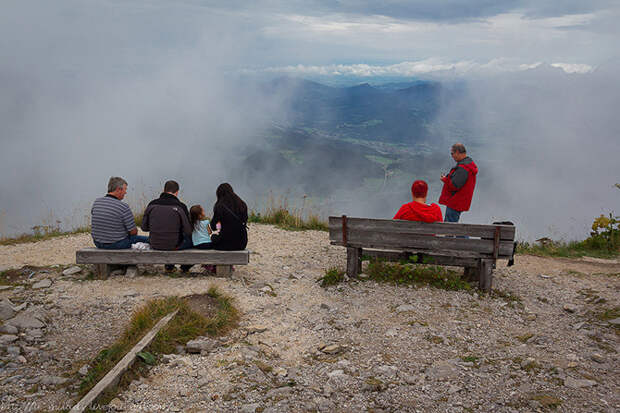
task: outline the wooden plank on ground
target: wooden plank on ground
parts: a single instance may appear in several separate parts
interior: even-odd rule
[[[515,239],[515,226],[506,225],[449,223],[442,222],[440,223],[429,223],[399,220],[381,219],[359,218],[347,217],[347,227],[349,231],[359,230],[373,232],[398,232],[408,234],[429,234],[444,235],[465,236],[494,239],[495,227],[500,227],[500,239],[508,241]],[[329,224],[330,240],[336,241],[342,239],[342,217],[329,216]]]
[[[177,251],[139,250],[126,249],[120,250],[110,250],[94,248],[87,248],[76,251],[76,263],[81,264],[202,264],[243,265],[249,263],[249,250],[233,251],[205,250],[192,249]]]
[[[103,392],[109,387],[117,383],[121,376],[133,363],[138,353],[150,344],[160,330],[177,314],[178,309],[163,318],[135,345],[112,370],[111,370],[92,388],[90,392],[85,395],[70,411],[70,413],[81,413],[91,405],[96,399]]]

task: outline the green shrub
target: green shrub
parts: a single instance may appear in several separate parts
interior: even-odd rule
[[[398,284],[429,285],[433,287],[448,290],[472,290],[471,284],[461,278],[461,274],[455,271],[449,270],[443,267],[423,264],[407,263],[389,263],[383,260],[371,260],[366,271],[370,279],[381,282],[390,282]]]
[[[343,281],[344,279],[345,272],[341,269],[333,267],[325,271],[325,275],[316,281],[320,282],[321,287],[325,287],[337,284]]]

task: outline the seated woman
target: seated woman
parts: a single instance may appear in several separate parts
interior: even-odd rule
[[[210,224],[213,231],[216,231],[219,223],[220,229],[220,234],[211,236],[212,247],[216,250],[242,250],[246,248],[248,240],[247,233],[247,224],[248,216],[246,203],[237,195],[234,192],[230,184],[226,183],[221,183],[216,191],[217,200],[213,208],[213,215]]]
[[[434,203],[427,205],[426,200],[428,190],[428,186],[426,182],[422,180],[417,180],[413,182],[411,189],[413,201],[402,205],[396,214],[393,219],[428,222],[442,222],[443,220],[440,207]]]

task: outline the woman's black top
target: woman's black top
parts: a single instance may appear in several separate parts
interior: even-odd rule
[[[242,250],[246,248],[248,239],[246,224],[248,219],[247,208],[244,208],[242,212],[235,211],[230,207],[221,203],[216,202],[213,209],[213,216],[210,223],[212,229],[216,231],[216,226],[217,222],[221,222],[222,227],[219,235],[214,235],[211,237],[214,249],[219,250]]]

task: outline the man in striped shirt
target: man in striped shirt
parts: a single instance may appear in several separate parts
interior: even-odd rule
[[[106,249],[126,249],[131,248],[131,245],[138,242],[148,242],[148,238],[143,236],[139,236],[133,215],[128,205],[122,201],[127,191],[127,183],[123,178],[117,177],[111,177],[108,184],[108,193],[103,197],[97,198],[93,204],[91,211],[91,233],[95,247]]]

